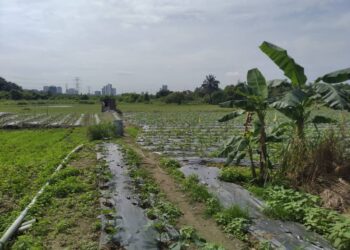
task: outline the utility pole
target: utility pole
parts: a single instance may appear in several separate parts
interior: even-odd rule
[[[80,81],[79,83],[80,79],[79,77],[75,77],[76,89],[78,91],[78,95],[80,91],[79,92],[80,86]]]

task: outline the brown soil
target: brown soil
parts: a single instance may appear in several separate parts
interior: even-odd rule
[[[243,242],[235,238],[231,238],[221,230],[214,220],[210,218],[204,218],[205,206],[201,203],[190,201],[188,197],[181,191],[179,186],[159,165],[159,156],[153,153],[140,149],[140,147],[133,142],[132,137],[126,136],[125,141],[139,154],[143,157],[143,166],[149,170],[157,182],[169,201],[177,205],[183,214],[179,219],[178,225],[179,227],[189,225],[196,229],[198,234],[209,242],[222,245],[225,249],[230,250],[245,249],[246,247]]]

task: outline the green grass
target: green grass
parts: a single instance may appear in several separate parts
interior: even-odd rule
[[[34,195],[52,174],[57,166],[68,153],[79,144],[86,142],[86,129],[81,128],[79,129],[58,129],[36,130],[19,130],[8,131],[0,130],[0,140],[1,144],[0,159],[0,197],[1,203],[0,210],[0,232],[3,232],[9,224],[15,218],[19,211],[25,207]]]
[[[15,239],[12,243],[11,249],[17,250],[26,249],[64,249],[68,247],[70,249],[98,249],[98,239],[101,228],[101,221],[96,217],[100,214],[99,195],[97,188],[99,175],[109,168],[97,162],[93,144],[89,144],[81,150],[75,153],[72,161],[55,176],[46,190],[38,199],[36,203],[30,210],[26,219],[36,218],[37,219],[32,228]]]

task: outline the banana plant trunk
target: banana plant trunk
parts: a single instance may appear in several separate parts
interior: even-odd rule
[[[248,149],[249,158],[251,163],[251,170],[253,179],[255,180],[257,177],[255,166],[253,158],[253,150],[251,146],[249,144]],[[246,120],[244,124],[245,128],[245,137],[249,133],[252,121],[252,118],[254,114],[253,112],[248,112],[246,118]]]
[[[266,140],[265,121],[265,116],[263,113],[259,112],[258,113],[258,117],[261,125],[260,130],[260,137],[259,141],[260,147],[260,171],[259,180],[262,182],[264,182],[267,176],[267,151]]]
[[[304,119],[301,119],[297,121],[296,128],[296,132],[299,139],[301,139],[302,142],[304,140],[302,140],[304,137]]]

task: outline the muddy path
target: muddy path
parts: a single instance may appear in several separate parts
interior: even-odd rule
[[[181,190],[179,186],[159,165],[159,156],[150,152],[143,150],[135,143],[131,137],[127,136],[123,140],[136,151],[141,156],[143,161],[142,166],[148,169],[157,182],[169,201],[177,205],[183,214],[179,220],[178,226],[189,225],[195,228],[199,235],[208,241],[222,245],[226,250],[233,249],[237,250],[246,248],[245,244],[239,240],[234,238],[230,238],[219,228],[214,220],[210,218],[204,218],[205,208],[203,204],[191,202]]]

